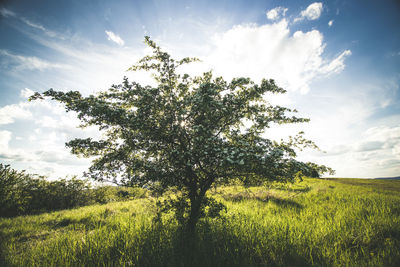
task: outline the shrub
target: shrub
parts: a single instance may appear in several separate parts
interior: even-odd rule
[[[26,214],[72,208],[97,203],[103,204],[114,201],[120,201],[143,197],[147,197],[147,190],[138,188],[133,188],[109,186],[100,186],[95,188],[86,180],[79,179],[75,176],[70,179],[60,179],[53,181],[49,181],[44,177],[25,173],[24,171],[18,171],[14,170],[8,165],[0,164],[0,217],[8,217]]]
[[[15,170],[11,169],[9,165],[4,165],[0,163],[0,212],[1,216],[14,216],[24,212],[27,204],[29,202],[29,198],[24,194],[23,189],[27,183],[30,179],[29,175],[28,175],[23,172],[19,172]]]

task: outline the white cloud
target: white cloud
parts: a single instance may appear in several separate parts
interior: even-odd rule
[[[85,129],[78,129],[77,127],[80,123],[74,112],[66,113],[62,105],[50,100],[40,100],[29,102],[26,99],[16,104],[4,106],[0,110],[0,124],[7,125],[9,129],[0,131],[0,159],[12,163],[16,168],[23,169],[43,175],[49,175],[54,178],[71,174],[75,174],[80,175],[89,165],[90,159],[86,159],[78,158],[74,155],[70,154],[69,150],[65,148],[65,142],[74,138],[85,138],[89,136],[95,138],[99,137],[100,133],[96,128],[92,127]],[[22,119],[30,119],[25,121],[22,129],[18,127],[13,127],[12,123]],[[31,95],[32,90],[26,88],[21,91],[21,96],[25,98]],[[18,141],[10,145],[11,135],[16,135]]]
[[[27,152],[23,149],[10,149],[10,148],[6,150],[1,150],[0,148],[0,159],[12,162],[30,162],[38,159],[34,155],[28,152]]]
[[[14,12],[10,10],[5,8],[1,8],[0,10],[0,14],[5,17],[14,17],[16,16],[15,12]]]
[[[12,135],[10,131],[0,131],[0,160],[11,163],[13,168],[24,169],[31,173],[50,176],[51,178],[64,177],[68,175],[81,175],[87,168],[90,161],[89,159],[77,158],[66,150],[57,133],[53,132],[43,134],[31,142],[37,145],[35,147],[29,148],[31,146],[28,141],[23,148],[19,147],[10,147],[9,142]]]
[[[59,90],[67,90],[71,88],[89,93],[106,89],[111,85],[122,81],[123,76],[127,76],[145,84],[151,84],[153,80],[150,75],[129,72],[128,74],[124,72],[144,54],[142,42],[138,42],[139,49],[130,47],[111,47],[98,43],[94,43],[78,35],[62,34],[58,32],[56,34],[58,38],[47,38],[50,36],[34,31],[30,31],[20,27],[16,27],[20,32],[47,48],[59,53],[59,57],[63,57],[63,64],[49,62],[35,57],[27,58],[23,56],[15,55],[8,51],[0,49],[0,66],[5,68],[15,76],[20,75],[19,79],[24,79],[23,75],[17,70],[38,69],[43,71],[68,69],[68,71],[59,72],[47,81],[32,79],[30,87],[34,87],[47,88],[52,87]],[[33,86],[36,82],[37,86]]]
[[[47,69],[52,69],[69,68],[69,66],[63,64],[53,63],[47,61],[36,57],[28,56],[17,55],[9,52],[6,50],[0,49],[0,56],[2,56],[6,60],[2,63],[9,67],[13,66],[15,70],[36,70],[43,71]]]
[[[54,32],[47,29],[42,25],[34,22],[24,17],[16,16],[18,15],[14,12],[5,8],[1,8],[0,10],[0,14],[5,17],[8,18],[12,17],[18,19],[28,26],[32,28],[37,29],[45,33],[47,36],[52,37],[57,37],[58,35]]]
[[[371,100],[367,101],[361,97],[356,97],[348,94],[344,94],[341,99],[338,93],[337,100],[330,102],[327,98],[326,102],[320,103],[320,106],[325,106],[325,110],[335,110],[334,114],[324,113],[320,114],[314,113],[311,122],[303,128],[310,139],[315,141],[326,153],[312,152],[307,151],[301,155],[300,160],[311,161],[327,165],[337,170],[337,177],[371,178],[375,177],[396,176],[400,175],[400,165],[393,164],[400,160],[400,126],[377,126],[368,128],[360,127],[375,111],[379,105],[379,101],[375,102]],[[316,99],[310,101],[316,103]],[[302,110],[300,106],[298,110]]]
[[[19,104],[15,104],[7,105],[5,106],[0,108],[0,125],[10,124],[16,121],[14,120],[16,119],[27,119],[32,117],[32,113],[28,110],[26,108],[26,104],[24,103],[17,103]]]
[[[282,16],[284,17],[288,9],[288,8],[281,7],[277,7],[273,9],[272,9],[267,12],[266,13],[267,18],[270,20],[277,20]]]
[[[2,130],[4,131],[0,131],[0,151],[3,151],[7,150],[9,145],[9,140],[10,142],[12,133],[10,131]]]
[[[350,50],[346,50],[343,52],[333,60],[328,63],[321,68],[320,72],[326,74],[340,73],[345,67],[344,60],[349,56],[352,54]]]
[[[396,160],[400,160],[400,129],[399,125],[400,115],[392,115],[377,119],[376,115],[388,110],[383,104],[389,99],[393,100],[393,90],[397,91],[398,78],[382,80],[362,77],[362,81],[353,75],[343,74],[340,79],[330,78],[327,83],[325,78],[320,79],[312,85],[312,90],[308,95],[293,94],[289,92],[289,97],[292,101],[292,105],[300,111],[300,115],[311,118],[311,122],[306,124],[300,124],[281,129],[272,128],[267,131],[275,133],[274,138],[279,140],[282,136],[302,130],[306,133],[306,137],[314,141],[325,153],[314,151],[305,151],[300,154],[300,160],[310,161],[329,166],[337,171],[336,177],[353,177],[357,178],[398,176],[400,172],[400,165],[395,165]],[[392,108],[397,102],[391,102]]]
[[[294,20],[295,22],[298,21],[302,20],[306,18],[308,20],[316,20],[321,16],[323,8],[323,6],[322,2],[317,2],[310,4],[305,10],[301,11],[300,16]]]
[[[29,20],[25,18],[21,18],[22,21],[29,26],[33,28],[35,28],[45,32],[46,31],[45,27],[39,24],[32,22]]]
[[[319,31],[315,30],[307,32],[298,31],[291,35],[288,22],[284,19],[277,23],[262,25],[261,26],[254,24],[238,25],[223,33],[215,36],[214,41],[214,49],[211,49],[210,55],[204,60],[218,75],[222,75],[229,79],[233,77],[244,76],[252,78],[257,82],[264,78],[272,78],[276,80],[278,84],[288,90],[295,91],[299,90],[303,93],[307,93],[311,82],[316,78],[322,75],[328,75],[334,73],[338,73],[344,69],[344,61],[346,57],[350,55],[350,51],[347,50],[332,60],[322,57],[325,46],[323,40],[323,36]]]
[[[383,148],[384,142],[378,141],[366,141],[359,143],[356,148],[356,151],[361,152],[372,151],[379,150]]]
[[[0,132],[0,159],[10,161],[18,160],[23,161],[31,161],[33,158],[31,154],[30,156],[28,152],[27,154],[23,149],[14,149],[10,148],[9,143],[11,141],[12,135],[12,131],[3,130],[1,131]]]
[[[27,99],[34,94],[34,91],[28,88],[26,88],[22,90],[21,89],[20,96],[23,98]]]
[[[56,33],[47,29],[42,25],[37,23],[35,23],[23,17],[20,17],[21,21],[25,23],[27,25],[33,28],[40,30],[50,37],[56,37],[57,35]]]
[[[393,127],[383,126],[379,126],[377,127],[373,127],[367,130],[362,137],[362,140],[356,148],[357,155],[360,159],[364,157],[365,167],[374,169],[383,173],[379,176],[392,176],[400,174],[400,127],[398,126]],[[373,151],[373,154],[368,152]],[[371,170],[372,173],[375,170]]]
[[[331,27],[332,26],[334,21],[332,20],[331,19],[328,23],[329,27]]]
[[[112,41],[116,43],[121,46],[125,45],[124,44],[124,40],[123,40],[116,34],[110,31],[105,31],[105,32],[107,35],[108,36],[108,40]]]
[[[396,158],[400,159],[400,127],[377,126],[379,127],[374,127],[370,128],[365,132],[364,137],[367,143],[377,143],[381,144],[380,149],[388,150],[392,152],[392,153]]]

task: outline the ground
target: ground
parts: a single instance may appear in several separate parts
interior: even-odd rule
[[[338,179],[308,179],[296,184],[272,184],[264,186],[246,188],[238,185],[222,186],[212,189],[209,193],[227,205],[227,211],[219,218],[201,220],[194,242],[190,246],[180,234],[179,227],[171,214],[163,215],[161,221],[156,219],[157,197],[140,198],[129,201],[97,205],[36,215],[0,219],[0,266],[184,266],[400,266],[400,181],[385,180]]]

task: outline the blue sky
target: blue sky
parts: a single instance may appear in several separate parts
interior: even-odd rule
[[[49,88],[60,90],[78,90],[86,94],[94,93],[122,81],[123,75],[144,83],[153,83],[144,73],[127,73],[126,69],[149,51],[143,43],[144,36],[148,34],[175,57],[198,56],[202,61],[185,70],[197,74],[210,69],[228,79],[237,76],[248,76],[259,82],[261,78],[274,78],[282,88],[288,89],[288,94],[270,99],[270,102],[297,108],[301,115],[312,119],[308,124],[279,127],[265,133],[269,138],[282,139],[301,130],[319,145],[322,151],[302,151],[299,158],[327,165],[335,169],[338,177],[383,177],[400,175],[400,33],[400,3],[394,1],[143,1],[1,1],[0,11],[0,162],[31,172],[55,177],[82,173],[90,165],[90,159],[84,159],[71,155],[64,145],[66,141],[76,137],[95,136],[99,134],[95,128],[83,130],[75,127],[80,124],[72,113],[65,113],[62,107],[51,101],[28,102],[27,97],[34,91],[41,92]]]

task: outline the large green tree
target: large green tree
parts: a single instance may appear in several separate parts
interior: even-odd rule
[[[214,77],[210,71],[200,76],[192,77],[177,71],[180,66],[198,60],[193,58],[175,60],[146,36],[145,43],[152,48],[153,53],[143,58],[129,69],[133,71],[143,70],[152,72],[157,83],[156,87],[140,85],[125,78],[122,84],[113,86],[108,90],[95,95],[83,96],[78,91],[62,92],[51,89],[40,94],[36,93],[30,99],[49,97],[64,104],[67,111],[76,111],[84,126],[97,125],[104,133],[102,140],[86,139],[75,139],[65,144],[76,154],[88,157],[95,156],[87,175],[99,181],[110,180],[127,185],[151,185],[156,183],[165,188],[173,186],[179,189],[186,205],[185,222],[189,229],[193,230],[206,205],[211,201],[204,195],[217,180],[227,180],[237,177],[248,177],[255,176],[267,180],[283,180],[292,179],[298,171],[306,170],[307,165],[296,160],[296,147],[315,146],[312,142],[305,139],[300,134],[286,142],[275,142],[263,137],[264,131],[274,124],[298,123],[307,122],[308,119],[292,116],[295,111],[285,107],[271,105],[267,100],[268,94],[283,94],[285,90],[277,86],[273,80],[263,80],[257,85],[248,78],[236,78],[229,82],[220,77]]]

